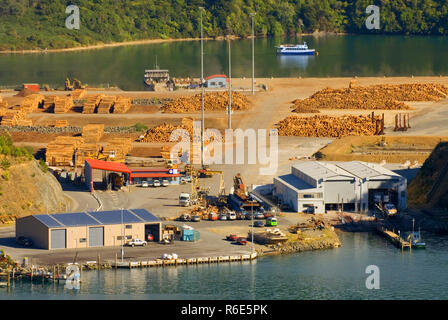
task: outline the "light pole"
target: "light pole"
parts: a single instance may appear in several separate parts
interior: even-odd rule
[[[124,253],[123,240],[124,242],[123,227],[123,208],[121,208],[121,231],[122,235],[121,239],[122,237],[121,250],[121,261],[123,264]]]
[[[252,22],[252,95],[254,95],[254,81],[255,83],[254,76],[254,16],[257,14],[255,13],[250,13],[251,18]]]
[[[199,7],[200,11],[200,23],[201,25],[200,29],[201,35],[201,94],[202,116],[201,137],[201,164],[203,167],[204,153],[205,153],[204,146],[204,132],[205,128],[204,111],[204,89],[203,70],[204,66],[203,59],[203,31],[202,16],[202,12],[204,9],[203,7]]]
[[[228,51],[229,49],[229,97],[228,114],[228,129],[231,129],[231,39],[229,35]]]
[[[254,253],[254,229],[253,231],[254,225],[254,219],[253,208],[253,204],[252,202],[251,211],[252,215],[251,216],[252,223],[251,230],[251,252]]]

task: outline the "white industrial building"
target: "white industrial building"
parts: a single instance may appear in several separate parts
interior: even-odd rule
[[[341,207],[345,210],[359,212],[365,212],[374,207],[376,201],[380,198],[384,201],[394,203],[399,211],[406,208],[406,194],[407,182],[405,178],[378,164],[357,161],[347,162],[332,162],[306,161],[292,166],[290,174],[274,177],[273,195],[277,197],[281,204],[289,206],[293,211],[302,212],[324,213],[328,210],[336,210]]]

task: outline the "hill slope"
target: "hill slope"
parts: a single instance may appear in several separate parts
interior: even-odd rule
[[[255,34],[260,35],[278,35],[320,31],[359,33],[416,34],[448,35],[448,2],[444,0],[403,1],[399,0],[381,1],[380,10],[381,30],[368,30],[365,26],[367,6],[380,1],[358,0],[190,0],[141,0],[137,1],[125,0],[0,0],[0,50],[15,50],[43,48],[65,48],[105,43],[158,38],[192,38],[199,36],[200,15],[199,6],[206,8],[203,15],[204,35],[212,37],[228,34],[247,36],[251,31],[251,21],[248,13],[256,11],[255,22]],[[70,30],[65,27],[65,21],[69,14],[64,13],[69,4],[77,5],[80,10],[80,30]]]

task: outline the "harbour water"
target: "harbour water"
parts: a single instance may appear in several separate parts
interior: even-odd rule
[[[364,76],[422,76],[447,75],[446,51],[448,53],[448,42],[445,37],[423,37],[367,35],[353,35],[348,36],[324,36],[320,37],[304,36],[300,38],[260,38],[255,40],[255,77],[341,77]],[[200,41],[186,41],[116,47],[61,53],[17,54],[0,54],[0,88],[6,86],[12,87],[19,86],[23,83],[47,83],[54,87],[63,87],[66,76],[77,78],[90,85],[115,85],[125,90],[143,90],[142,78],[145,69],[153,69],[156,62],[161,69],[169,69],[171,76],[178,77],[200,77]],[[204,75],[227,73],[227,41],[204,41]],[[251,77],[251,40],[246,39],[232,41],[232,77]],[[305,41],[320,54],[316,56],[277,56],[275,46],[284,43],[301,43]]]
[[[107,270],[83,272],[80,289],[68,289],[64,285],[31,283],[16,281],[10,289],[0,287],[0,299],[188,299],[345,299],[448,299],[446,266],[448,262],[448,238],[424,233],[427,249],[402,252],[386,240],[375,234],[365,233],[341,233],[340,237],[343,244],[340,248],[331,250],[307,252],[290,255],[262,257],[255,262],[170,267],[124,270]],[[368,276],[365,272],[368,265],[377,265],[380,271],[380,289],[367,289],[365,283]]]

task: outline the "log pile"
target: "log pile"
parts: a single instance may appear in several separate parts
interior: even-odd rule
[[[194,208],[190,211],[190,215],[193,216],[197,215],[201,217],[202,220],[206,220],[209,219],[209,215],[212,213],[218,214],[219,212],[219,208],[215,206],[209,204],[208,203],[206,207],[203,207],[199,206]]]
[[[15,126],[20,125],[24,123],[27,123],[24,125],[29,125],[29,122],[25,121],[26,119],[26,113],[21,109],[11,109],[13,110],[7,109],[9,110],[6,110],[3,116],[0,124],[4,126]]]
[[[57,97],[54,95],[47,95],[49,96],[45,96],[44,101],[43,109],[47,111],[54,110],[55,98]]]
[[[44,104],[44,101],[45,97],[43,95],[39,94],[31,94],[23,99],[20,105],[20,107],[25,113],[29,113],[37,111],[38,108]]]
[[[54,113],[57,114],[63,114],[68,112],[74,105],[73,98],[70,96],[66,96],[62,97],[55,97],[54,104]]]
[[[192,96],[187,96],[178,98],[164,104],[161,108],[164,113],[180,113],[197,112],[201,110],[202,106],[201,94],[197,94]],[[204,95],[204,109],[207,111],[220,111],[227,110],[228,106],[228,92],[217,92],[215,93],[208,93]],[[232,110],[247,110],[250,106],[247,97],[237,92],[232,92]]]
[[[86,94],[86,90],[84,89],[75,89],[75,90],[71,92],[70,96],[75,100],[78,100],[83,98]]]
[[[2,99],[1,95],[0,98],[0,108],[6,108],[8,107],[8,103]]]
[[[358,116],[348,115],[337,117],[322,115],[317,115],[309,117],[300,117],[296,115],[292,115],[277,123],[278,134],[284,136],[326,137],[362,136],[371,136],[378,132],[377,121],[381,121],[381,117],[375,115],[373,120],[371,115],[366,116],[362,115]]]
[[[113,113],[120,114],[122,114],[128,112],[131,107],[131,99],[126,97],[119,96],[116,101],[113,107]]]
[[[82,138],[83,136],[85,142],[88,143],[98,143],[103,136],[104,132],[104,124],[88,124],[82,128]]]
[[[75,150],[79,148],[84,142],[83,137],[78,137],[58,136],[55,140],[51,141],[47,146],[46,151],[46,162],[53,166],[69,166],[73,164],[73,158]]]
[[[359,86],[351,82],[349,88],[335,89],[328,88],[318,91],[310,97],[302,100],[300,99],[293,101],[293,112],[300,113],[307,109],[369,109],[373,110],[377,109],[392,110],[408,110],[412,108],[401,101],[438,101],[448,96],[448,87],[437,84],[412,84],[390,85],[374,85],[365,87]]]
[[[69,125],[68,120],[55,120],[54,125],[54,127],[58,127],[60,128],[67,127]]]
[[[188,131],[189,136],[184,138],[191,139],[193,132],[193,118],[182,118],[182,122],[181,125],[174,125],[167,123],[162,124],[149,129],[144,136],[139,142],[169,142],[171,134],[174,130],[179,129],[184,129]]]
[[[101,100],[105,95],[103,94],[96,94],[98,95],[93,95],[89,97],[87,97],[86,101],[84,104],[82,113],[85,114],[94,114]]]
[[[101,99],[101,101],[98,106],[97,113],[100,114],[109,114],[111,111],[112,107],[117,99],[116,96],[111,95],[113,96],[106,96]]]
[[[126,156],[132,149],[132,142],[131,138],[114,138],[110,140],[109,141],[107,145],[103,147],[102,153],[110,158],[112,158],[116,161],[124,161],[126,157]]]
[[[85,159],[89,158],[96,159],[100,153],[101,149],[100,145],[96,143],[83,143],[77,148],[76,153],[76,158],[75,156],[76,162],[76,166],[83,166],[85,161]]]

